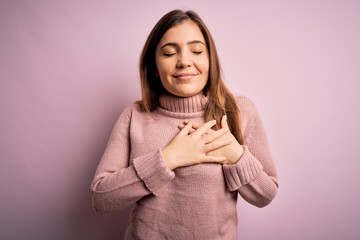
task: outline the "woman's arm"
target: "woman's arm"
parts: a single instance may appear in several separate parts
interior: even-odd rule
[[[263,124],[254,104],[248,99],[243,100],[239,107],[242,113],[242,120],[245,121],[244,137],[243,152],[239,160],[235,164],[223,166],[223,170],[229,191],[238,191],[241,196],[248,202],[258,207],[263,207],[270,203],[277,193],[278,186],[276,170],[269,147],[267,138]]]
[[[126,108],[117,121],[111,134],[108,144],[96,171],[95,176],[91,185],[93,206],[96,212],[101,213],[105,213],[122,209],[134,203],[143,197],[150,194],[156,194],[165,185],[174,178],[174,173],[167,168],[163,160],[159,150],[152,152],[134,159],[130,165],[130,137],[129,133],[131,116],[131,108]]]
[[[254,104],[248,99],[244,97],[238,99],[239,107],[241,111],[241,120],[244,138],[244,144],[240,145],[230,131],[228,131],[220,137],[214,140],[222,142],[227,141],[231,141],[231,143],[210,151],[205,154],[209,157],[225,157],[226,160],[218,162],[223,164],[223,172],[227,185],[228,191],[238,191],[241,196],[248,202],[259,207],[263,207],[270,203],[277,193],[278,186],[275,166],[272,158],[263,124]],[[221,130],[229,129],[225,115],[221,121]],[[204,125],[193,122],[191,133],[196,131]],[[207,134],[213,134],[214,130],[208,129]],[[186,122],[178,127],[184,130]]]

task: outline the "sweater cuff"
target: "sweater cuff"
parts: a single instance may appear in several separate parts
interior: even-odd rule
[[[232,165],[223,165],[223,170],[225,178],[229,191],[233,191],[237,190],[242,186],[249,183],[253,180],[263,171],[263,167],[259,161],[252,155],[246,146],[243,145],[244,151],[241,157],[237,163]]]
[[[173,179],[175,175],[173,171],[168,168],[163,160],[161,155],[160,150],[134,159],[133,162],[135,170],[140,178],[148,189],[151,192],[156,196],[157,191],[167,183]]]

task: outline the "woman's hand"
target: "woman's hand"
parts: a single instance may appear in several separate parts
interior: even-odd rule
[[[215,131],[210,128],[216,124],[215,119],[200,125],[189,122],[181,128],[181,130],[164,149],[161,150],[166,165],[172,170],[176,168],[193,165],[201,163],[225,163],[227,160],[226,156],[220,154],[223,152],[217,152],[215,151],[233,143],[233,139],[223,137],[230,134],[228,127]],[[208,154],[212,152],[215,154]]]
[[[226,161],[222,163],[229,164],[235,164],[240,158],[243,152],[243,148],[238,142],[231,132],[230,131],[227,122],[226,115],[224,115],[221,120],[221,129],[218,131],[223,130],[227,130],[225,134],[224,134],[217,139],[217,141],[231,141],[231,143],[229,144],[213,150],[207,153],[208,156],[217,156],[226,157]],[[193,123],[190,132],[197,131],[202,125],[197,123]],[[215,131],[211,129],[208,129],[206,133],[210,134]],[[182,129],[186,126],[184,125],[180,125],[179,128]]]

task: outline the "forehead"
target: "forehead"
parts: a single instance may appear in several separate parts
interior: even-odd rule
[[[198,25],[192,21],[190,20],[186,20],[174,26],[167,30],[161,39],[159,43],[160,45],[164,43],[169,42],[183,43],[190,42],[195,40],[199,40],[205,43],[204,37]]]

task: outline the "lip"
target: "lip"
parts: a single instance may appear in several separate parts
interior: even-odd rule
[[[180,73],[178,74],[173,75],[174,78],[181,80],[186,80],[190,79],[198,74],[192,73]]]

